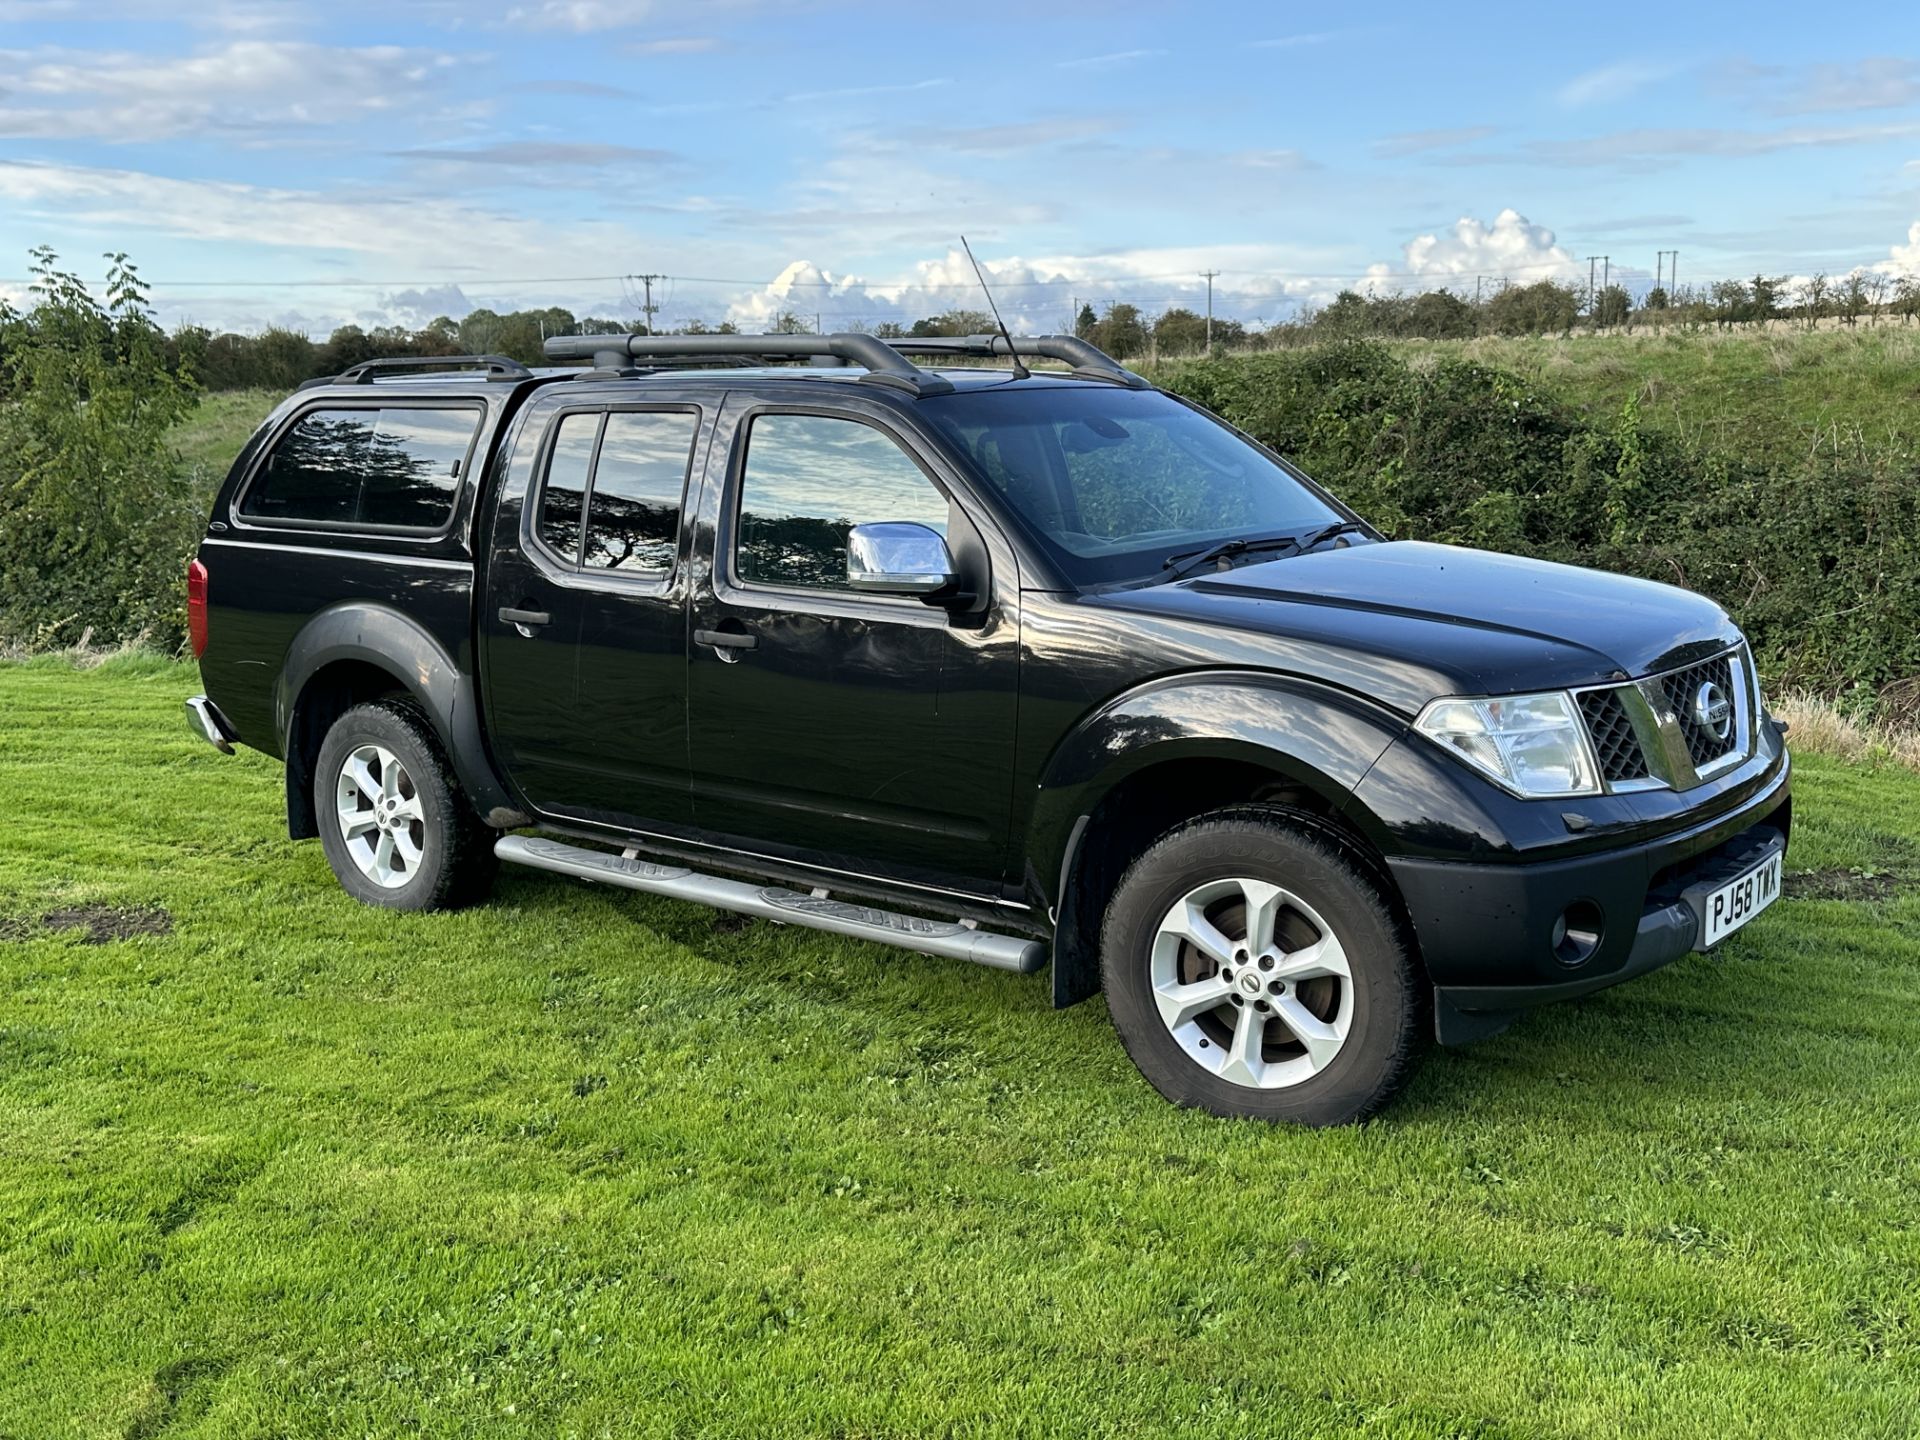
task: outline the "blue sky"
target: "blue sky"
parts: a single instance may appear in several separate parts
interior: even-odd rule
[[[1385,289],[1586,274],[1590,256],[1644,285],[1661,250],[1679,250],[1680,278],[1920,266],[1920,6],[1707,4],[1543,10],[1536,5],[1326,7],[1070,0],[1016,6],[820,0],[515,0],[331,0],[0,0],[0,293],[19,290],[29,246],[47,243],[90,272],[104,249],[128,250],[153,284],[161,318],[245,329],[280,322],[322,334],[340,321],[419,323],[438,313],[552,303],[595,314],[634,315],[642,272],[658,273],[659,321],[762,321],[789,307],[837,329],[977,303],[955,237],[968,234],[1018,326],[1061,329],[1074,301],[1199,304],[1213,268],[1217,313],[1270,321],[1352,283]]]

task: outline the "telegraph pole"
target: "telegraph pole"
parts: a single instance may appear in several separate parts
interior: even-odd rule
[[[1202,273],[1207,285],[1206,318],[1206,327],[1205,338],[1206,350],[1210,355],[1213,341],[1213,281],[1220,272],[1211,269]]]
[[[664,279],[664,275],[654,273],[628,277],[641,281],[644,288],[644,300],[642,305],[644,333],[652,336],[652,318],[659,308],[652,300],[652,285],[654,281]]]

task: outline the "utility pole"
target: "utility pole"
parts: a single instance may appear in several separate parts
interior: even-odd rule
[[[648,335],[653,335],[652,318],[659,308],[652,300],[652,286],[654,281],[664,279],[663,275],[652,273],[629,277],[642,282],[644,289],[644,300],[641,307],[643,314],[643,330]]]
[[[1205,344],[1207,352],[1211,354],[1213,339],[1213,281],[1220,272],[1211,269],[1202,273],[1207,285],[1206,318]]]
[[[1589,295],[1589,305],[1590,315],[1597,327],[1598,308],[1595,284],[1596,269],[1597,263],[1595,257],[1590,256]]]

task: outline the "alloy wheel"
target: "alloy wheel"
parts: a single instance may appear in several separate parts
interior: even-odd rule
[[[1353,1020],[1354,988],[1346,951],[1330,925],[1298,895],[1269,882],[1237,877],[1211,881],[1191,890],[1168,910],[1155,933],[1150,962],[1151,985],[1160,1017],[1175,1040],[1195,1063],[1230,1083],[1256,1089],[1278,1089],[1300,1084],[1327,1068],[1344,1046]]]

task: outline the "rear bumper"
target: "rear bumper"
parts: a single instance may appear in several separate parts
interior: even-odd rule
[[[1738,807],[1705,824],[1646,844],[1548,863],[1487,865],[1418,860],[1388,861],[1409,910],[1435,992],[1436,1036],[1443,1043],[1458,1043],[1498,1032],[1519,1010],[1590,993],[1660,968],[1697,948],[1703,931],[1700,909],[1705,894],[1789,843],[1791,806],[1788,766],[1783,762],[1775,779]],[[1564,964],[1553,943],[1556,921],[1583,901],[1603,917],[1597,945],[1579,964]]]
[[[204,695],[195,695],[185,702],[186,717],[189,730],[212,745],[223,754],[234,754],[233,746],[236,736],[233,728],[216,706]]]

